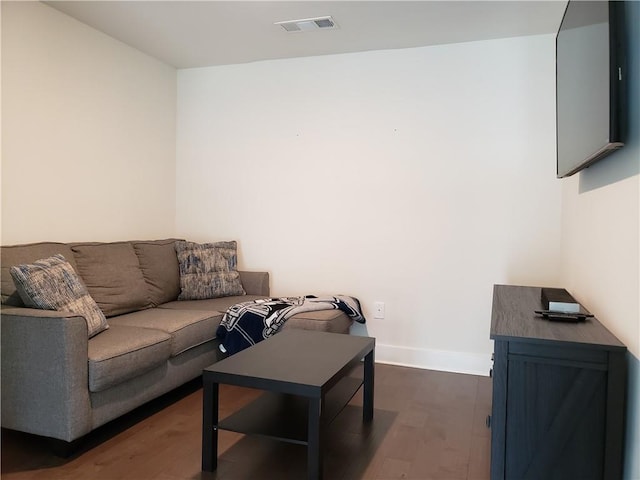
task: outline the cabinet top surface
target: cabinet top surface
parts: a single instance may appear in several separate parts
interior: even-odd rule
[[[542,310],[540,287],[533,287],[502,285],[494,285],[490,338],[496,340],[503,340],[546,343],[551,342],[564,342],[574,344],[584,344],[594,347],[610,350],[626,349],[624,345],[595,318],[588,318],[585,322],[573,323],[555,322],[544,319],[535,314],[535,310]]]

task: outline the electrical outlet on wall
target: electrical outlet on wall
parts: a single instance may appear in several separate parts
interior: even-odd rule
[[[385,317],[385,303],[383,302],[375,302],[374,305],[374,318],[379,319],[384,319]]]

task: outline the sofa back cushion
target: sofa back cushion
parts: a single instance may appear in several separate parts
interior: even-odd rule
[[[70,248],[67,244],[54,242],[42,242],[40,243],[10,246],[2,246],[0,259],[1,271],[1,302],[8,305],[22,307],[24,304],[17,291],[10,273],[10,268],[17,265],[34,263],[35,261],[50,257],[57,254],[62,254],[78,274],[73,254]]]
[[[136,254],[132,243],[126,242],[115,242],[113,243],[94,243],[72,244],[71,247],[77,267],[77,271],[82,278],[89,292],[104,313],[108,317],[152,307],[146,283]]]
[[[133,242],[133,246],[139,262],[142,273],[147,285],[151,304],[155,306],[176,300],[180,292],[180,278],[178,261],[175,246],[176,239],[166,239],[168,240],[144,241]]]

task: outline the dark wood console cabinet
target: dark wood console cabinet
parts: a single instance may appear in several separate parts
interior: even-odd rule
[[[535,315],[534,311],[541,309],[541,288],[497,285],[494,288],[490,338],[495,341],[494,352],[492,411],[490,419],[491,435],[491,480],[610,479],[622,479],[622,466],[626,377],[626,347],[595,318],[578,323],[551,322]]]

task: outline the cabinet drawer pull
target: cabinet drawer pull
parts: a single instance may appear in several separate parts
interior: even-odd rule
[[[491,415],[487,415],[486,420],[486,426],[487,428],[491,428]]]

